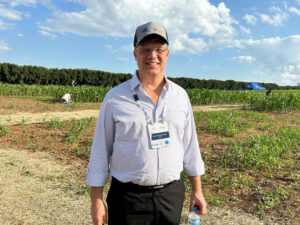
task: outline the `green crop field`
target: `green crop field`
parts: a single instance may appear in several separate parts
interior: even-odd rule
[[[291,111],[300,109],[300,90],[277,91],[273,91],[272,95],[266,96],[265,91],[238,91],[198,89],[186,89],[192,105],[228,104],[243,104],[244,106],[257,111]],[[71,93],[73,102],[102,102],[106,94],[111,89],[109,88],[90,86],[78,86],[74,88],[67,86],[61,86],[49,85],[45,86],[37,85],[13,85],[0,83],[0,95],[5,96],[48,96],[52,97],[58,102],[64,93]]]

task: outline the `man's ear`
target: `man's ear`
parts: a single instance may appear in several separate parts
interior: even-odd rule
[[[133,54],[136,61],[137,59],[137,55],[135,50],[133,50]]]
[[[168,48],[167,53],[167,58],[169,56],[169,52],[170,52]]]

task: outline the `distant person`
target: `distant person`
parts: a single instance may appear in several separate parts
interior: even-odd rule
[[[91,189],[90,195],[91,199],[91,215],[95,225],[107,223],[107,212],[103,197],[103,190],[110,174],[113,176],[107,199],[109,225],[179,225],[185,192],[185,186],[181,174],[184,169],[191,184],[190,212],[195,207],[200,215],[206,214],[206,202],[203,195],[200,176],[204,174],[204,164],[201,157],[192,108],[187,94],[185,90],[167,78],[164,73],[169,53],[168,46],[169,42],[166,30],[162,25],[150,22],[137,27],[134,38],[134,49],[133,53],[138,69],[131,79],[110,90],[106,96],[102,104],[94,136],[86,180]]]
[[[67,93],[63,95],[61,99],[65,104],[70,104],[71,102],[71,94],[69,93]]]
[[[75,86],[75,82],[76,81],[72,80],[72,84],[71,82],[73,89]]]
[[[272,89],[270,89],[266,92],[266,96],[270,96],[272,91]]]

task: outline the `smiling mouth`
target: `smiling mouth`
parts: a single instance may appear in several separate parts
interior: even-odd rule
[[[147,65],[154,66],[160,64],[158,63],[146,63]]]

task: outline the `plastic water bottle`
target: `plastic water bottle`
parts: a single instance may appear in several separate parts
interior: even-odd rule
[[[195,207],[194,206],[193,212],[190,213],[188,217],[188,219],[189,225],[200,225],[200,216],[196,214],[196,212],[197,208]]]

